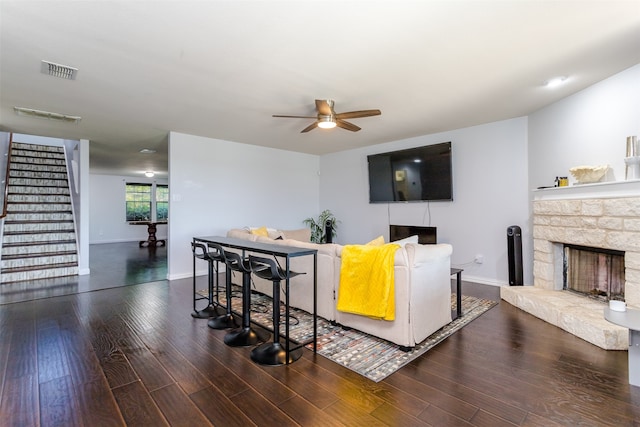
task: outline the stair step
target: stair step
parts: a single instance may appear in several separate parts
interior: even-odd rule
[[[11,153],[12,157],[40,158],[44,158],[57,159],[65,160],[64,152],[56,151],[31,150],[19,148],[12,147]]]
[[[50,231],[52,232],[28,233],[5,233],[3,240],[3,245],[17,243],[23,244],[46,241],[51,242],[57,242],[62,241],[75,240],[75,232],[58,232]]]
[[[14,248],[34,246],[43,246],[62,245],[75,244],[76,243],[75,239],[70,239],[68,240],[63,240],[41,241],[19,242],[13,242],[9,243],[5,242],[3,244],[3,250],[7,248]]]
[[[62,156],[64,159],[64,148],[60,146],[48,146],[36,144],[24,145],[19,146],[15,144],[12,144],[12,154],[17,153],[18,155],[31,156],[37,156],[44,157],[49,156],[58,157]]]
[[[77,257],[77,251],[72,249],[72,250],[61,251],[47,252],[23,253],[13,254],[2,254],[2,261],[21,259],[35,258],[42,257],[51,257],[51,258],[60,256],[61,257],[68,256],[72,255]]]
[[[67,179],[47,179],[28,177],[10,177],[8,183],[9,181],[9,186],[24,186],[47,187],[59,187],[64,188],[68,187],[68,183]]]
[[[1,262],[3,272],[7,271],[9,272],[19,270],[39,268],[49,268],[54,265],[67,264],[77,265],[77,254],[73,251],[71,254],[47,255],[34,254],[30,256],[24,256],[10,257],[7,259],[3,258]]]
[[[43,211],[37,212],[7,212],[7,215],[4,221],[5,224],[33,224],[37,223],[41,224],[67,222],[73,223],[73,216],[70,211],[66,211],[44,212]]]
[[[5,219],[5,223],[43,222],[44,221],[73,221],[73,215],[71,210],[41,210],[39,211],[8,211]]]
[[[45,170],[41,171],[25,169],[20,170],[12,169],[9,174],[9,178],[25,178],[48,179],[52,179],[67,180],[67,172],[59,172],[47,171]]]
[[[10,163],[12,164],[39,165],[53,166],[66,167],[66,163],[64,159],[60,159],[43,157],[34,157],[16,156],[12,155]]]
[[[9,208],[9,204],[19,207],[24,205],[33,204],[56,204],[67,205],[71,204],[71,197],[68,195],[39,195],[9,194],[7,198],[8,204],[8,210]],[[50,206],[46,209],[52,209]]]
[[[78,269],[77,264],[70,263],[68,264],[59,265],[44,269],[39,268],[23,269],[19,270],[15,269],[11,271],[1,271],[1,276],[0,283],[4,284],[23,281],[59,277],[72,276],[78,275]]]
[[[77,262],[60,262],[62,263],[49,264],[44,269],[42,265],[29,265],[14,267],[6,268],[2,268],[0,271],[1,275],[9,274],[17,272],[30,271],[61,268],[76,267],[77,269]]]
[[[12,146],[13,148],[18,149],[37,151],[41,151],[60,152],[64,149],[59,145],[52,145],[32,143],[14,142]]]
[[[8,185],[8,194],[13,195],[37,195],[41,194],[52,195],[66,195],[70,194],[68,187],[30,187],[26,186]]]
[[[52,222],[22,223],[5,224],[4,231],[5,235],[15,235],[19,233],[26,234],[53,233],[51,232],[71,232],[75,231],[74,225],[73,221],[69,221],[61,222],[56,221]]]
[[[43,172],[67,173],[66,165],[62,166],[58,165],[46,165],[36,164],[17,162],[11,162],[11,170],[20,171]]]
[[[52,242],[48,244],[38,244],[20,245],[4,246],[3,245],[1,259],[7,259],[7,257],[29,256],[48,253],[51,254],[72,252],[77,254],[77,248],[74,240],[71,242]]]
[[[17,209],[7,210],[7,217],[14,215],[18,216],[27,214],[28,215],[55,215],[66,214],[73,215],[69,205],[61,205],[43,206],[30,204],[23,207],[26,209]]]

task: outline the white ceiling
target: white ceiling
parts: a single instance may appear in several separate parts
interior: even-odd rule
[[[170,130],[220,139],[316,154],[327,153],[526,115],[640,62],[640,0],[562,1],[517,0],[489,1],[212,1],[62,1],[0,0],[0,129],[7,131],[64,138],[90,139],[92,172],[131,174],[153,169],[167,176],[167,134]],[[335,99],[336,112],[379,108],[383,115],[350,120],[362,128],[357,134],[338,128],[300,133],[312,120],[273,118],[272,114],[314,115],[314,99]],[[78,125],[15,115],[14,105],[83,117]],[[41,59],[79,68],[77,80],[69,81],[41,74]],[[568,76],[567,85],[554,91],[541,86],[544,81],[558,75]],[[138,154],[143,147],[159,150],[153,155]]]

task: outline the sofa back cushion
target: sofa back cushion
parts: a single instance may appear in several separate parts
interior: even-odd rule
[[[311,230],[308,228],[301,228],[303,229],[289,230],[278,230],[281,232],[284,239],[291,239],[296,240],[302,242],[310,242],[311,238]]]
[[[227,237],[240,239],[252,241],[256,241],[259,236],[251,233],[250,232],[249,230],[241,229],[230,229],[227,233]]]

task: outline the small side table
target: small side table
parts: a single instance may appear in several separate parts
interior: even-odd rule
[[[604,316],[606,320],[612,323],[629,329],[628,367],[629,373],[629,384],[636,386],[640,386],[640,310],[627,308],[627,311],[621,312],[612,310],[608,307],[604,307]]]
[[[462,282],[461,275],[464,270],[456,268],[451,268],[450,271],[451,276],[456,275],[456,319],[462,316],[462,307],[461,290]]]

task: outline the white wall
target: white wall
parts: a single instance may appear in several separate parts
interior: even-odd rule
[[[320,208],[333,210],[340,222],[337,241],[341,243],[363,243],[381,235],[388,239],[389,224],[416,225],[428,225],[438,227],[438,241],[453,244],[452,264],[465,268],[464,278],[490,284],[507,284],[508,280],[506,230],[509,225],[520,225],[525,233],[528,227],[527,140],[527,118],[517,118],[453,131],[430,135],[321,156]],[[368,204],[368,188],[367,155],[376,153],[437,143],[452,141],[454,202]],[[480,265],[472,263],[476,254],[484,254],[484,263]],[[526,263],[525,275],[532,278],[532,263]]]
[[[228,229],[249,226],[266,226],[283,229],[295,229],[304,227],[302,222],[306,217],[318,215],[319,176],[319,160],[317,156],[171,132],[169,136],[169,186],[170,194],[169,213],[168,275],[170,280],[192,276],[192,260],[190,242],[194,236],[224,235]]]
[[[169,180],[149,178],[142,176],[138,177],[110,175],[90,174],[90,224],[89,228],[90,244],[110,243],[148,240],[147,226],[137,225],[130,225],[126,220],[126,209],[125,205],[126,183],[148,183],[167,184]],[[157,239],[165,239],[167,235],[167,225],[158,225],[156,235]],[[171,218],[171,210],[168,217]]]
[[[556,176],[568,176],[571,184],[575,182],[569,172],[570,167],[584,165],[598,165],[609,164],[613,173],[609,180],[625,180],[626,136],[640,135],[640,65],[636,65],[588,88],[536,112],[529,116],[529,179],[531,189],[541,186],[553,185],[553,181]]]

